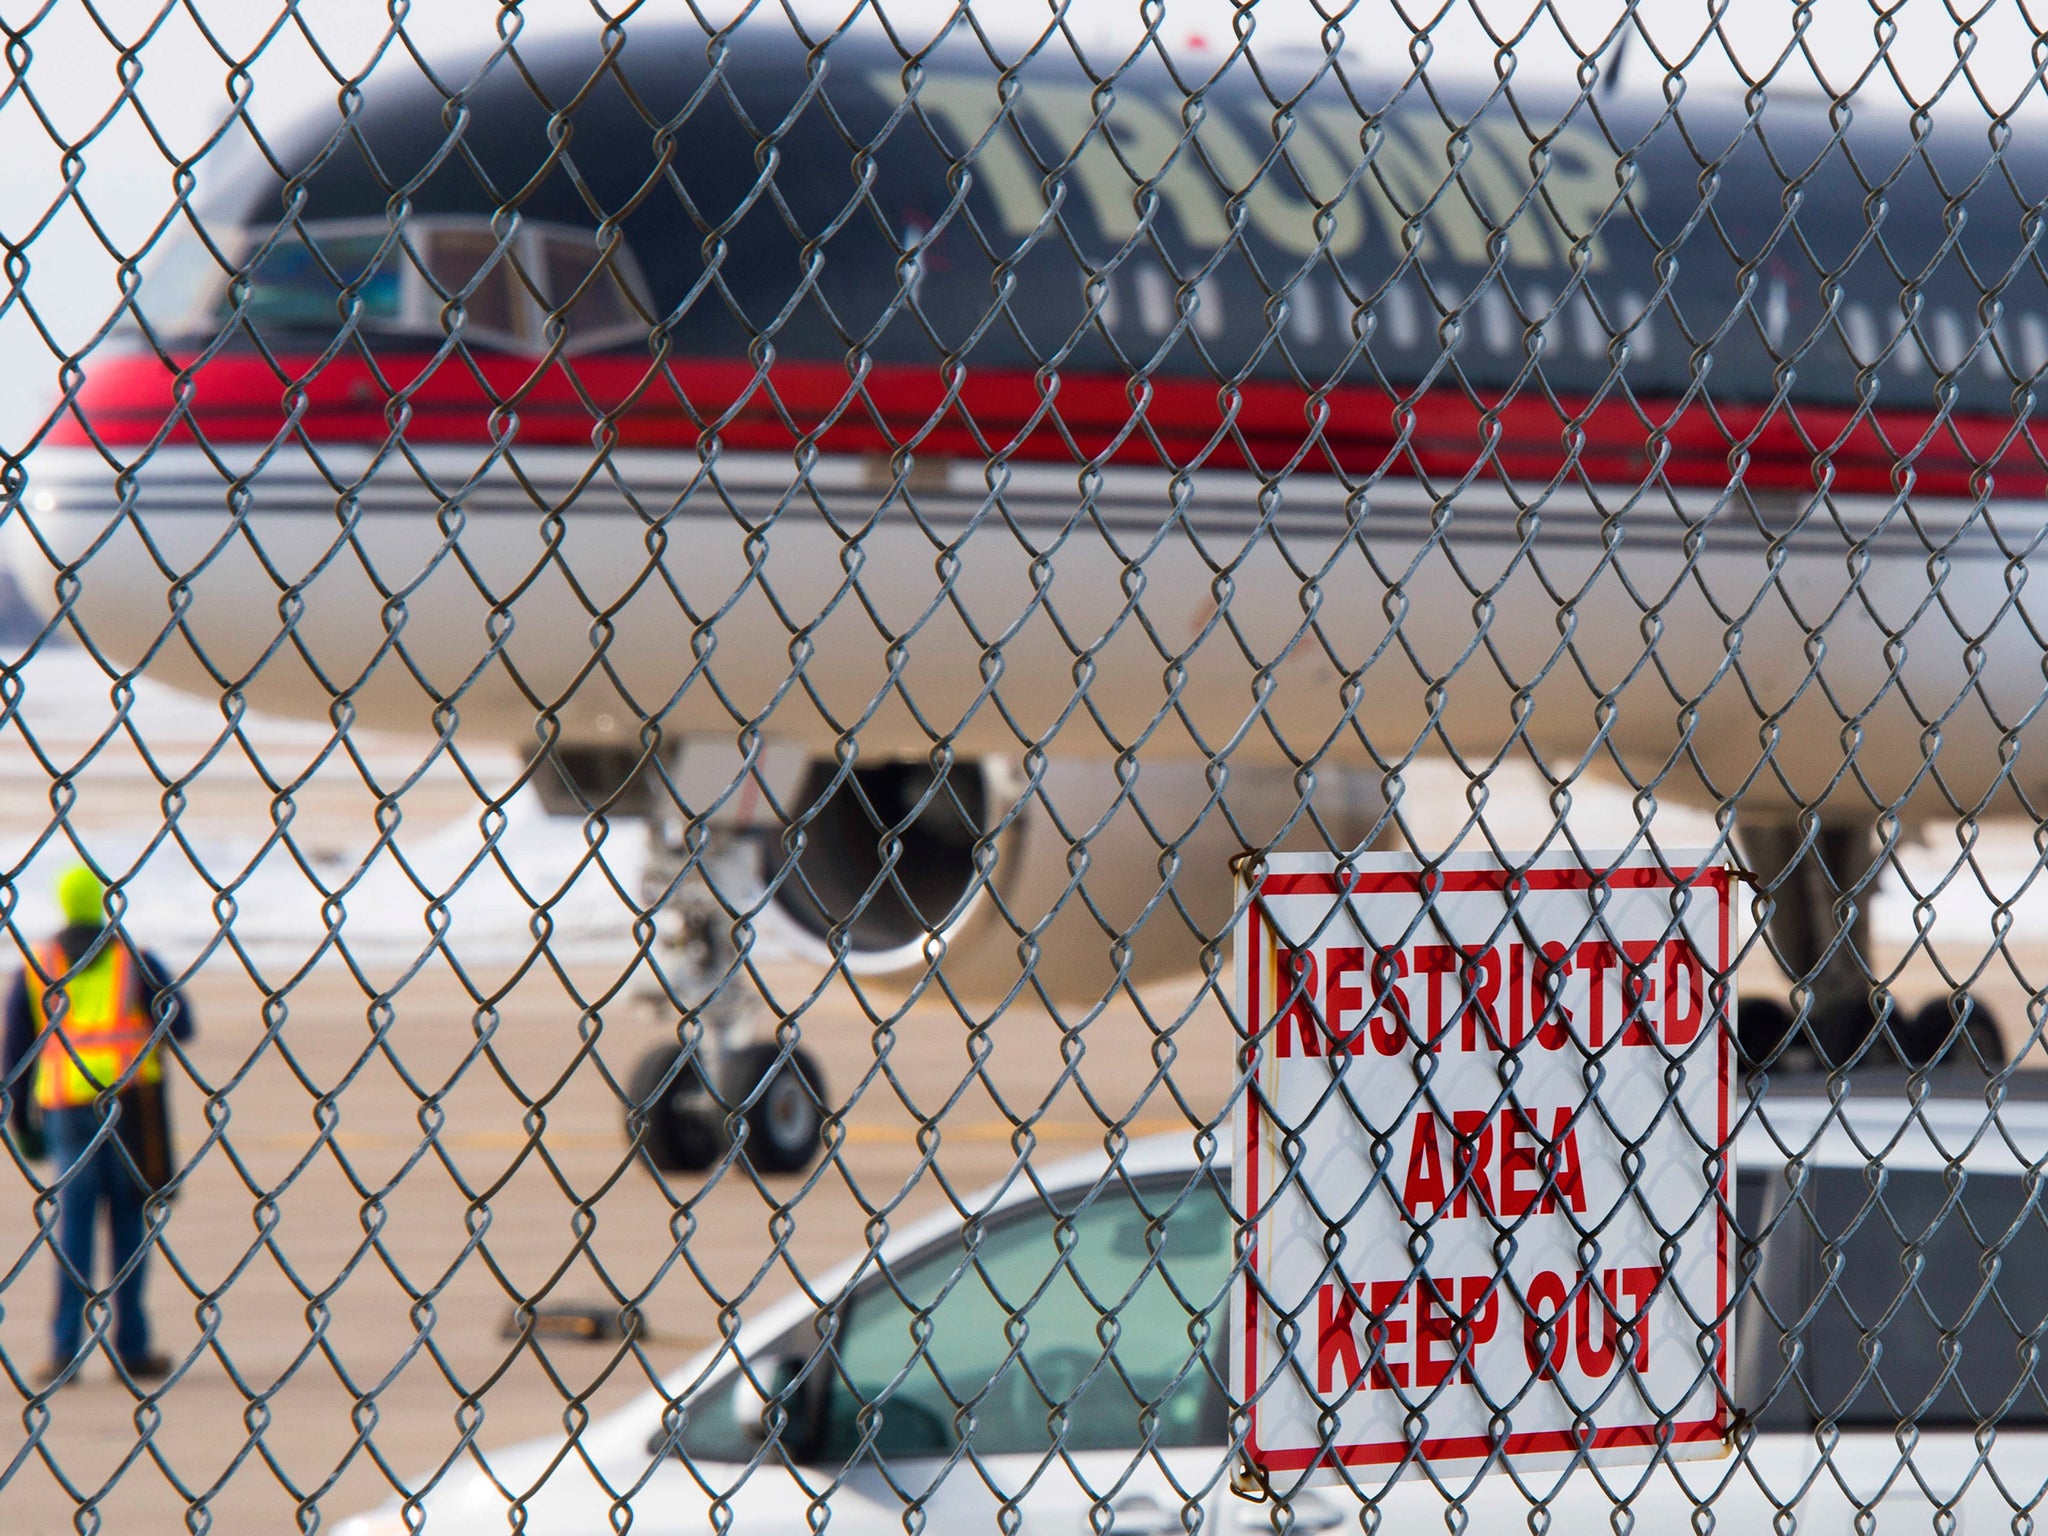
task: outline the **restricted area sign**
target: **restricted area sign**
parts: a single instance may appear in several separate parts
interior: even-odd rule
[[[1246,1456],[1265,1473],[1363,1468],[1469,1470],[1497,1456],[1525,1467],[1720,1455],[1729,1427],[1732,1035],[1731,917],[1726,869],[1643,857],[1450,860],[1429,874],[1405,856],[1356,857],[1344,875],[1330,856],[1273,856],[1236,933],[1237,1002],[1258,1071],[1237,1115],[1236,1193],[1256,1242],[1234,1315],[1233,1390],[1250,1409]]]

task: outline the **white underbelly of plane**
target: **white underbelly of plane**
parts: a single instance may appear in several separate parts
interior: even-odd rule
[[[881,461],[729,455],[709,466],[680,453],[437,449],[383,458],[284,450],[235,480],[198,449],[169,448],[146,460],[125,506],[103,458],[79,449],[36,454],[9,556],[33,602],[69,616],[110,660],[206,695],[236,688],[259,708],[418,730],[459,718],[462,730],[529,744],[544,715],[572,738],[633,740],[647,719],[680,736],[757,729],[825,753],[856,732],[865,756],[924,755],[941,739],[963,754],[1145,754],[1370,767],[1451,748],[1477,770],[1503,752],[1535,751],[1559,774],[1604,749],[1661,795],[1831,802],[1847,812],[1912,794],[1916,814],[1970,806],[2007,776],[2040,783],[2021,734],[2041,696],[2043,649],[2021,588],[2042,508],[1851,499],[1760,506],[1745,496],[1472,486],[1438,502],[1413,479],[1350,488],[1331,476],[1297,474],[1269,488],[1242,472],[1172,478],[1143,471],[924,463],[900,486]]]

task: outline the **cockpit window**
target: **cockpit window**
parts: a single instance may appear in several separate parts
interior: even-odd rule
[[[383,325],[401,320],[404,312],[403,282],[395,264],[377,261],[384,241],[378,233],[335,233],[308,241],[282,240],[263,254],[251,268],[243,318],[260,330],[333,328],[344,316],[343,294],[352,290],[362,324]],[[226,293],[216,296],[214,312],[221,324],[232,320],[233,304]]]
[[[613,280],[609,270],[599,270],[600,253],[592,235],[583,231],[552,227],[539,230],[536,242],[540,249],[539,269],[543,293],[551,308],[566,306],[571,333],[612,335],[630,332],[644,334],[648,325],[641,312],[652,309],[641,290],[636,291],[630,284],[638,280],[637,268],[628,268],[633,273],[626,283]]]
[[[276,231],[247,231],[225,248],[240,270],[230,273],[197,239],[179,243],[145,273],[136,304],[158,336],[188,338],[244,327],[273,346],[284,332],[317,333],[328,339],[351,321],[363,334],[419,336],[437,345],[450,333],[472,346],[538,355],[558,339],[571,354],[634,343],[647,335],[653,310],[639,266],[621,241],[606,252],[591,229],[528,220],[503,231],[483,216],[414,216],[396,236],[384,221],[307,221]]]

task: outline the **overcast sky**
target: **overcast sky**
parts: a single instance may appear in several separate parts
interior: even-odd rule
[[[9,250],[0,323],[0,446],[16,451],[46,414],[57,388],[60,351],[84,344],[118,299],[114,254],[142,249],[172,203],[174,157],[194,155],[241,100],[261,128],[334,111],[341,80],[370,66],[413,71],[382,7],[365,0],[304,0],[288,19],[273,0],[53,0],[40,10],[16,0],[0,0],[0,20],[18,36],[0,69],[0,235]],[[1992,3],[1973,31],[1963,33],[1940,0],[1906,0],[1882,49],[1877,12],[1860,0],[1829,0],[1807,19],[1802,48],[1795,45],[1796,8],[1785,0],[1732,0],[1717,30],[1703,34],[1710,8],[1693,0],[1660,0],[1637,7],[1634,21],[1668,58],[1683,61],[1688,91],[1739,92],[1742,70],[1760,76],[1779,66],[1776,89],[1845,91],[1861,81],[1860,110],[1903,113],[1909,98],[1970,132],[1986,121],[1977,92],[2001,111],[2048,102],[2038,79],[2040,48],[2018,3]],[[1370,65],[1405,68],[1418,28],[1426,27],[1432,71],[1491,74],[1509,41],[1517,80],[1570,82],[1583,53],[1605,48],[1629,8],[1612,0],[1426,5],[1374,0],[1342,15],[1347,52]],[[541,0],[505,12],[492,0],[422,0],[405,16],[405,38],[421,55],[442,60],[491,45],[501,25],[536,34],[601,29],[604,19],[586,0]],[[1234,9],[1223,0],[1168,0],[1160,38],[1179,54],[1222,58],[1231,45]],[[1099,66],[1141,36],[1133,0],[1089,0],[1071,5],[1068,28]],[[1256,47],[1317,46],[1325,18],[1305,0],[1264,0],[1248,11]],[[1009,40],[1045,28],[1054,12],[1021,0],[977,7],[981,25]],[[1663,67],[1640,35],[1624,49],[1614,87],[1643,93],[1661,89]],[[929,37],[953,12],[934,0],[890,0],[881,9],[900,34]],[[848,19],[846,5],[806,3],[798,11],[821,31]],[[667,0],[648,11],[673,20],[688,10]],[[788,26],[779,8],[758,12],[760,26]],[[877,12],[862,9],[852,24],[871,27]]]

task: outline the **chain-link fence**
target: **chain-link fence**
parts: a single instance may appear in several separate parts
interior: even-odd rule
[[[5,1008],[0,1360],[21,1411],[0,1455],[0,1528],[28,1533],[1427,1530],[2032,1530],[2048,1488],[2040,896],[2044,641],[2027,580],[2048,497],[2034,392],[2048,362],[2048,43],[2027,9],[1592,6],[987,8],[361,7],[57,0],[0,17],[0,271],[5,922],[22,971]]]

